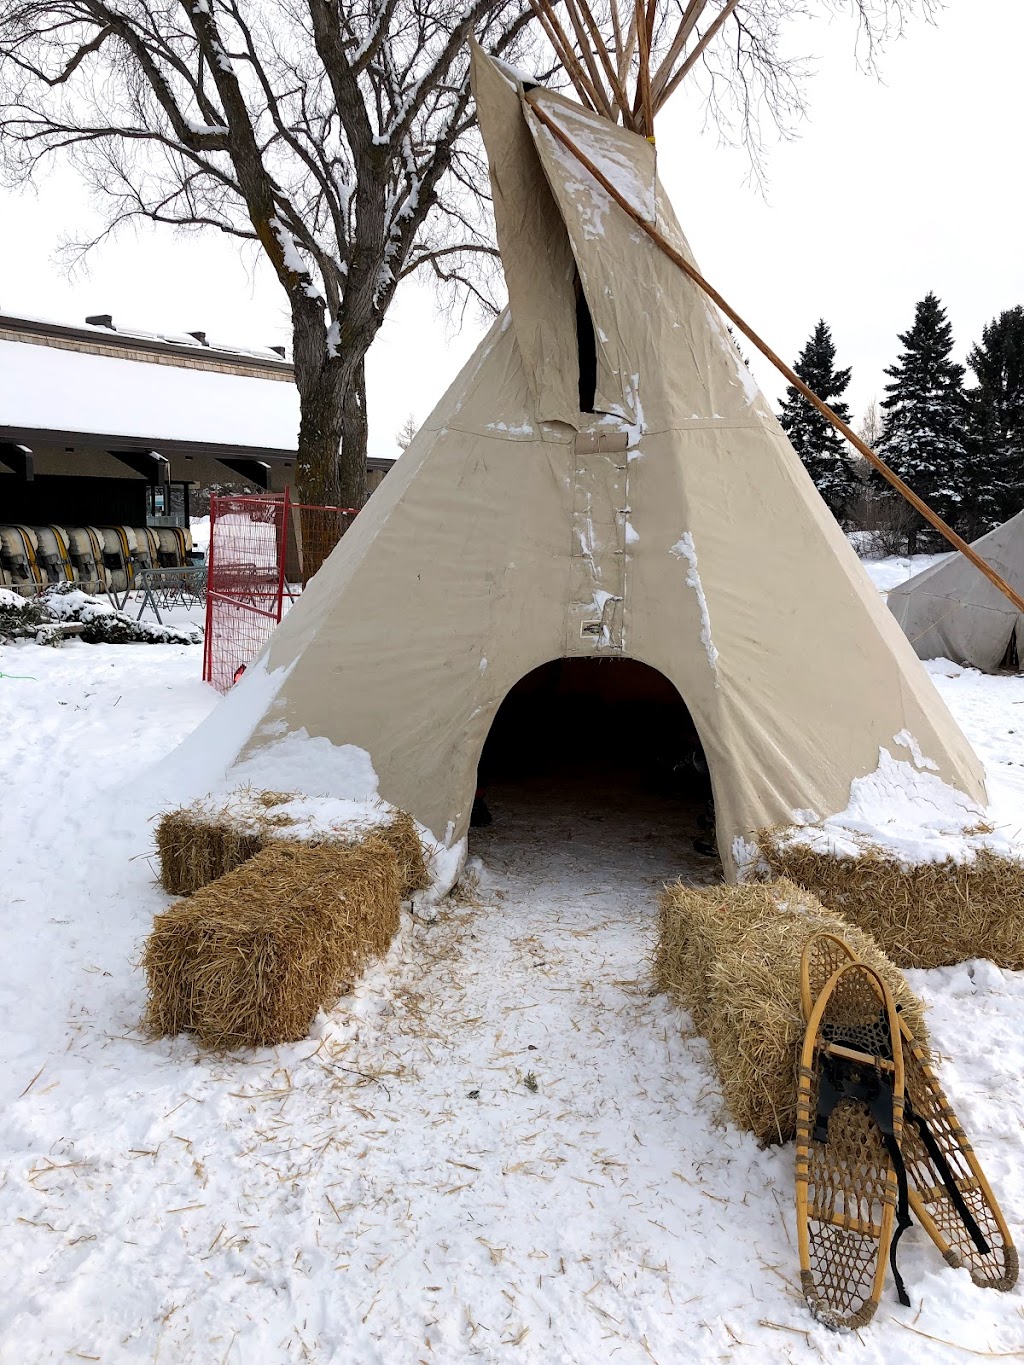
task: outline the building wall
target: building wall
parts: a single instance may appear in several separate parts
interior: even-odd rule
[[[26,483],[0,463],[0,523],[142,525],[146,520],[148,481],[105,450],[89,446],[65,447],[32,445],[35,480]],[[210,455],[169,455],[171,482],[203,487],[213,484],[257,485]],[[294,499],[295,461],[269,460],[271,492],[282,493],[287,486]],[[390,466],[373,460],[367,470],[368,495],[379,486]]]
[[[32,525],[146,525],[147,485],[142,479],[104,477],[86,478],[43,474],[26,483],[12,475],[0,478],[0,523],[16,523]]]

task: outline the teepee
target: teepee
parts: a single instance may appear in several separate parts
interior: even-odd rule
[[[960,556],[954,554],[900,584],[888,595],[888,606],[920,658],[945,657],[989,672],[1007,664],[1017,665],[1024,656],[1024,616],[1006,597]],[[975,541],[974,548],[1019,592],[1024,592],[1024,511]]]
[[[714,789],[718,842],[727,874],[734,875],[758,829],[845,810],[853,780],[877,769],[881,748],[906,761],[923,755],[942,779],[978,802],[985,800],[982,769],[807,475],[738,352],[715,305],[636,225],[653,222],[682,259],[693,260],[658,178],[642,90],[629,118],[537,88],[475,49],[472,80],[487,154],[509,304],[388,477],[275,633],[264,655],[224,703],[220,730],[247,734],[239,758],[267,757],[297,735],[363,754],[385,799],[409,812],[449,847],[466,835],[481,751],[497,710],[514,684],[546,661],[585,657],[639,660],[659,671],[681,693],[701,737]],[[633,208],[635,219],[601,186],[602,179]],[[598,178],[567,150],[566,139],[582,151]]]

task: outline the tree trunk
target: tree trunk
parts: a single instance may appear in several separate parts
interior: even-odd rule
[[[313,374],[304,373],[296,350],[296,379],[300,400],[300,420],[295,485],[297,501],[320,506],[338,504],[340,492],[339,479],[339,452],[343,427],[342,411],[343,405],[342,368],[321,363]]]
[[[368,436],[365,385],[365,347],[349,347],[346,354],[329,357],[324,326],[311,326],[306,319],[296,317],[293,331],[295,375],[300,401],[300,421],[295,485],[297,501],[306,504],[361,509],[366,496],[366,463]]]
[[[300,422],[294,500],[303,507],[292,529],[302,583],[309,583],[351,522],[351,517],[339,514],[337,508],[361,508],[366,496],[366,456],[368,433],[365,394],[365,352],[330,357],[325,331],[300,319],[295,326],[295,372],[300,401]]]
[[[341,506],[358,510],[362,507],[366,497],[366,467],[368,440],[368,423],[366,407],[365,372],[365,356],[360,356],[354,366],[342,399],[342,425],[339,470],[339,502]]]

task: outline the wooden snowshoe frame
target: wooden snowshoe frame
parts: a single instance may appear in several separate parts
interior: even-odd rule
[[[811,1311],[824,1325],[836,1329],[855,1329],[871,1321],[881,1297],[897,1205],[897,1174],[886,1140],[867,1100],[842,1097],[828,1117],[826,1141],[817,1134],[820,1087],[827,1064],[840,1062],[879,1094],[891,1093],[891,1128],[897,1145],[902,1137],[904,1080],[898,1016],[889,988],[873,969],[859,962],[847,962],[832,973],[813,1006],[800,1058],[796,1158],[796,1195],[801,1284]]]
[[[905,1064],[906,1109],[902,1145],[909,1181],[909,1199],[912,1212],[950,1265],[967,1268],[977,1286],[1007,1291],[1016,1283],[1019,1270],[1018,1256],[997,1201],[924,1049],[900,1014],[899,1025]],[[824,985],[842,964],[859,961],[854,951],[841,937],[821,932],[806,943],[801,962],[801,1004],[807,1020]],[[938,1161],[913,1116],[924,1121],[939,1153]],[[950,1177],[973,1227],[956,1205],[947,1184]]]

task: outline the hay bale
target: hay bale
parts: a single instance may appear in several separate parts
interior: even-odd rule
[[[261,834],[241,827],[234,821],[201,815],[198,806],[165,813],[158,822],[155,837],[160,870],[159,879],[164,890],[173,895],[190,895],[244,863],[260,851],[265,842]]]
[[[896,967],[866,934],[826,908],[811,894],[787,880],[697,890],[679,883],[666,888],[661,899],[655,969],[656,983],[690,1011],[696,1027],[707,1039],[731,1118],[765,1144],[788,1141],[796,1133],[796,1061],[805,1029],[800,1000],[799,966],[804,945],[814,933],[828,931],[845,938],[855,952],[886,979],[914,1034],[926,1044],[924,1009]]]
[[[373,833],[356,847],[274,841],[242,864],[157,916],[142,959],[150,992],[145,1021],[148,1030],[159,1037],[190,1031],[205,1048],[271,1045],[305,1038],[319,1009],[332,1007],[353,985],[369,962],[385,954],[400,923],[400,872],[393,848]]]
[[[355,819],[351,827],[321,827],[316,820],[318,801],[290,793],[241,789],[216,797],[209,797],[161,816],[156,827],[156,843],[162,887],[171,895],[190,895],[243,864],[275,840],[353,847],[368,833],[365,819]],[[396,810],[372,829],[393,849],[398,862],[402,898],[429,886],[430,880],[415,822],[404,812]]]
[[[733,919],[750,902],[742,899],[737,903],[735,893],[738,888],[725,886],[698,890],[679,882],[665,887],[659,900],[659,915],[653,968],[656,990],[668,994],[690,1012],[695,1027],[702,1033],[706,1024],[707,988],[712,968],[736,931]]]
[[[430,885],[430,876],[425,862],[422,843],[414,821],[406,812],[397,810],[387,823],[379,827],[376,833],[392,849],[397,861],[402,898],[407,899],[414,891],[427,889]]]
[[[833,855],[784,841],[779,831],[765,831],[758,837],[761,851],[772,877],[785,877],[814,893],[826,905],[872,936],[900,968],[927,968],[952,965],[978,956],[1009,970],[1024,970],[1024,862],[981,848],[970,861],[947,860],[907,866],[882,849],[868,848],[858,857]]]

